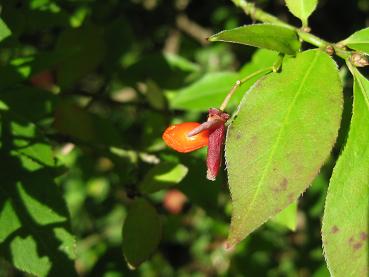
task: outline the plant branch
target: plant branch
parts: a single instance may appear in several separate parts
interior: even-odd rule
[[[248,3],[247,1],[243,0],[231,0],[236,6],[240,8],[244,11],[246,15],[250,16],[253,20],[262,22],[266,23],[270,23],[282,25],[289,28],[294,28],[294,27],[282,21],[276,17],[258,8],[252,3]]]
[[[319,48],[325,49],[328,47],[333,47],[334,51],[335,51],[336,55],[346,60],[351,54],[350,52],[343,49],[332,43],[326,41],[314,35],[309,32],[304,28],[300,29],[295,27],[262,10],[256,7],[255,4],[247,2],[246,0],[231,0],[235,5],[240,8],[244,11],[246,15],[250,16],[253,20],[258,21],[265,23],[271,23],[281,25],[291,29],[294,29],[297,33],[300,39]]]

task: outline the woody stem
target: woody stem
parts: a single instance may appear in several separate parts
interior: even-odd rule
[[[231,0],[234,4],[236,6],[242,9],[246,15],[250,16],[253,20],[258,21],[265,23],[277,24],[292,29],[296,31],[300,39],[306,42],[324,50],[330,45],[334,50],[336,55],[345,60],[351,55],[350,51],[347,51],[339,47],[339,45],[325,41],[325,40],[312,34],[308,31],[303,28],[301,29],[295,27],[264,11],[256,7],[254,3],[250,3],[245,0]]]

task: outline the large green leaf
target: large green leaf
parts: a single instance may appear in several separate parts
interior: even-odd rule
[[[369,136],[369,81],[364,78],[355,67],[352,70],[355,79],[354,86],[354,95],[353,112],[349,134],[345,147],[334,169],[330,182],[327,195],[323,220],[322,234],[324,250],[331,276],[368,276],[369,272],[369,249],[368,245],[369,213],[369,146],[368,142]]]
[[[296,32],[292,29],[284,26],[269,24],[256,24],[239,27],[234,29],[228,30],[223,31],[214,35],[209,38],[210,41],[223,41],[227,42],[243,44],[261,48],[264,48],[287,54],[293,55],[298,51],[300,47],[300,43],[297,36]]]
[[[183,89],[176,91],[175,95],[172,96],[170,100],[170,106],[175,109],[179,109],[195,111],[202,111],[206,110],[210,107],[216,107],[220,106],[223,100],[229,91],[238,79],[238,74],[231,72],[219,72],[217,73],[209,73],[200,79],[189,86]]]
[[[300,18],[304,26],[308,26],[307,22],[308,18],[316,8],[318,1],[316,0],[285,0],[287,6],[291,13],[297,17]]]
[[[143,199],[137,199],[130,208],[123,226],[123,251],[125,259],[130,267],[135,268],[150,257],[157,247],[161,237],[161,222],[156,210],[150,203]]]
[[[358,51],[361,51],[369,55],[369,28],[365,28],[356,32],[342,42],[343,44],[348,46],[348,47]]]
[[[298,198],[301,193],[308,187],[329,154],[337,136],[342,110],[342,88],[336,64],[328,55],[319,50],[310,50],[284,61],[282,73],[273,73],[265,77],[255,84],[252,89],[247,92],[240,106],[236,117],[230,126],[227,136],[226,147],[226,157],[230,189],[232,197],[233,207],[231,227],[228,242],[229,247],[233,246],[271,217],[275,215]]]

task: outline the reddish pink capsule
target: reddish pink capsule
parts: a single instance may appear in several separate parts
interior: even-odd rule
[[[223,145],[225,134],[225,123],[229,118],[228,114],[215,108],[211,108],[209,111],[208,120],[199,126],[188,133],[188,136],[193,136],[205,130],[209,130],[208,148],[207,159],[207,179],[214,181],[215,180],[220,168],[222,160],[222,155]]]

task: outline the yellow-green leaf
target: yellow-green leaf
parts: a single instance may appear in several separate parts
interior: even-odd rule
[[[369,273],[369,248],[368,244],[369,214],[369,127],[369,81],[362,76],[356,68],[352,68],[352,72],[354,76],[354,93],[353,112],[350,129],[347,141],[343,151],[334,169],[330,182],[327,195],[323,220],[322,235],[324,250],[328,267],[332,276],[349,276],[366,277]]]
[[[284,209],[274,217],[271,221],[272,222],[278,224],[287,228],[292,231],[296,231],[297,221],[297,202],[294,202]]]
[[[304,26],[308,26],[307,22],[308,18],[313,12],[316,8],[318,1],[316,0],[285,0],[287,6],[291,13],[297,17],[301,20]]]
[[[11,35],[11,31],[10,30],[2,19],[0,17],[0,41],[4,40],[6,38]]]
[[[353,49],[359,51],[363,52],[369,55],[369,28],[365,28],[356,32],[342,42],[343,44],[348,46],[348,47]]]
[[[335,62],[326,54],[319,50],[310,50],[299,54],[294,58],[285,59],[282,72],[270,74],[259,81],[246,93],[242,101],[235,119],[231,124],[227,135],[226,146],[226,157],[229,181],[233,204],[232,219],[228,243],[229,247],[233,246],[266,221],[294,202],[313,180],[329,154],[334,143],[338,132],[342,110],[342,87]]]

